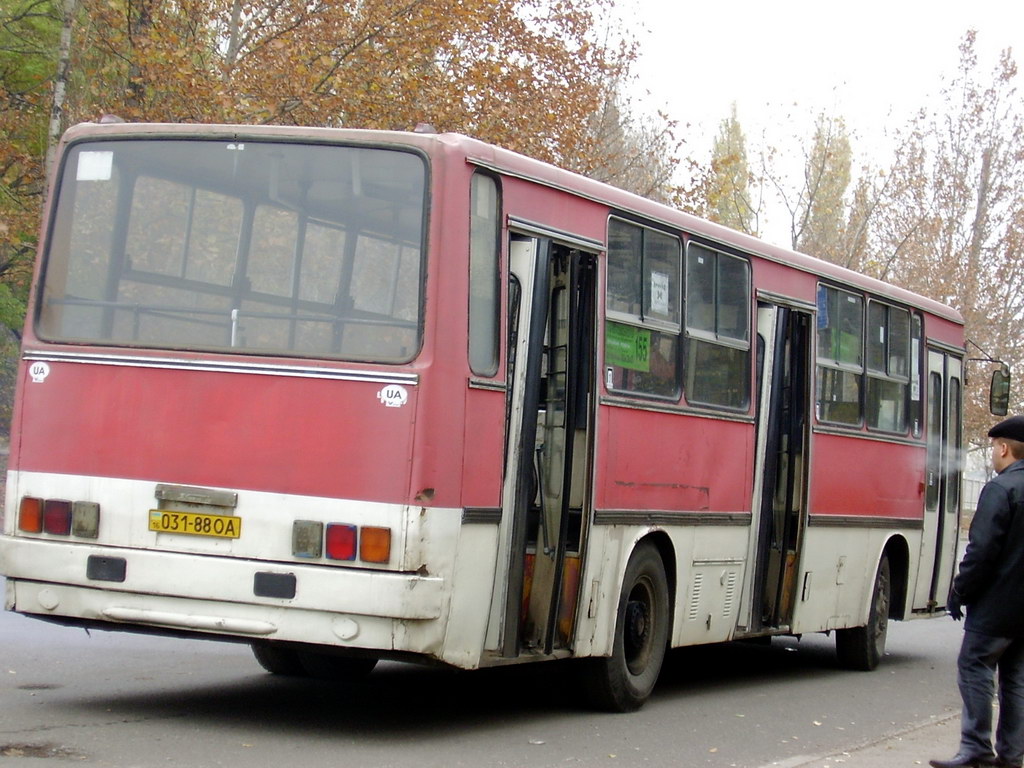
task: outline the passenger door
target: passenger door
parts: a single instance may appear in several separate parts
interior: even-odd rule
[[[948,353],[934,349],[928,349],[928,362],[926,431],[927,453],[925,473],[925,507],[918,575],[913,604],[915,609],[933,611],[945,606],[955,566],[959,529],[961,477],[959,447],[961,443],[962,361]]]
[[[756,447],[751,533],[748,548],[749,568],[739,631],[753,633],[765,629],[785,629],[791,621],[799,584],[798,576],[807,510],[807,465],[809,433],[811,313],[797,308],[759,301],[757,317],[758,341],[758,387]]]
[[[510,245],[509,419],[503,499],[503,538],[508,556],[500,645],[502,656],[513,657],[523,652],[549,654],[570,644],[578,591],[580,557],[588,502],[593,409],[594,311],[596,264],[595,254],[539,237],[514,236]]]

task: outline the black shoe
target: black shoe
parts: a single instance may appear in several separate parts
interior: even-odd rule
[[[958,754],[950,760],[930,760],[928,764],[934,768],[988,768],[991,766],[999,766],[1003,765],[997,758],[992,757],[967,756]]]

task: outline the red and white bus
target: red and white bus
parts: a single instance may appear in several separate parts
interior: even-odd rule
[[[481,142],[455,135],[273,127],[87,124],[66,133],[46,216],[20,371],[0,554],[8,609],[65,624],[247,641],[264,667],[279,673],[362,675],[379,659],[435,660],[463,669],[576,656],[595,702],[615,710],[636,709],[650,695],[667,647],[834,630],[843,663],[872,669],[883,651],[888,620],[938,614],[943,607],[957,548],[964,337],[960,315],[938,303]]]

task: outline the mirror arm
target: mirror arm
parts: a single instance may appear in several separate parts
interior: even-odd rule
[[[977,362],[982,362],[999,365],[998,369],[993,372],[989,390],[989,410],[994,415],[1005,416],[1008,410],[1011,378],[1011,372],[1008,364],[1000,359],[994,358],[984,349],[971,339],[966,339],[966,343],[979,351],[984,357],[967,359],[966,363]],[[967,375],[969,371],[969,364],[965,368],[965,384],[967,381]]]

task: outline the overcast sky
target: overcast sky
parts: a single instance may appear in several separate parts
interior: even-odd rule
[[[736,101],[740,120],[749,139],[759,136],[763,127],[784,137],[802,129],[795,124],[779,127],[792,112],[801,124],[822,110],[844,117],[854,134],[854,154],[869,154],[885,125],[900,125],[942,87],[942,77],[954,75],[959,58],[958,45],[968,27],[978,30],[977,48],[987,74],[1001,50],[1010,46],[1018,63],[1024,69],[1024,0],[859,0],[855,3],[818,0],[617,0],[630,29],[640,43],[637,91],[650,91],[645,107],[664,110],[681,124],[691,123],[690,146],[695,155],[709,151],[718,124]],[[1024,70],[1017,85],[1024,93]]]

